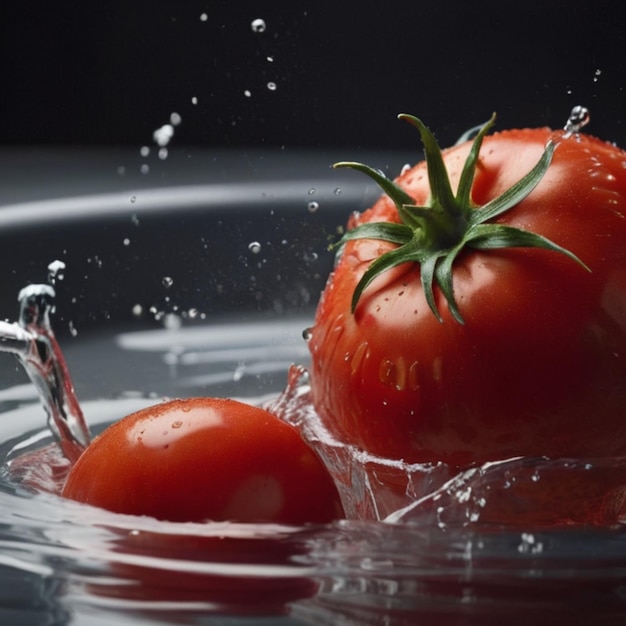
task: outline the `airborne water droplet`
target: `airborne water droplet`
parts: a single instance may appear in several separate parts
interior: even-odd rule
[[[261,18],[255,18],[251,23],[251,27],[252,31],[256,33],[260,33],[265,32],[266,28],[266,24],[264,20]]]
[[[57,280],[64,280],[64,272],[66,268],[66,265],[63,261],[57,260],[51,262],[48,266],[48,280],[51,285],[55,284]]]
[[[153,139],[158,146],[163,147],[167,146],[174,134],[174,129],[172,124],[166,124],[154,131],[153,135]]]

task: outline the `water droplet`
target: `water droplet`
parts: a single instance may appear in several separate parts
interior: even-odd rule
[[[311,340],[313,336],[313,327],[307,327],[309,328],[305,328],[302,332],[302,335],[303,339],[307,342]]]
[[[73,321],[69,321],[68,326],[69,331],[72,337],[76,337],[78,335],[78,331],[74,325]]]
[[[182,327],[182,322],[181,317],[173,313],[167,313],[163,318],[163,325],[165,329],[170,330],[177,330]]]
[[[140,150],[140,155],[145,158],[146,157],[148,157],[150,153],[150,147],[146,146],[142,146]]]
[[[137,198],[135,197],[137,196],[133,195],[130,197],[130,201],[133,205],[135,203]]]
[[[117,169],[117,174],[121,176],[125,175],[126,170],[125,166],[119,166]]]
[[[141,174],[143,174],[145,175],[149,173],[150,169],[149,165],[146,164],[142,164],[140,170]]]
[[[200,21],[205,22],[208,20],[208,15],[206,13],[202,13],[200,16]]]
[[[258,241],[254,241],[248,244],[248,250],[254,254],[256,254],[260,253],[262,247],[260,243]]]
[[[130,239],[128,238],[124,238],[122,243],[123,243],[124,246],[129,246],[130,244]]]
[[[164,147],[163,147],[159,149],[158,154],[159,159],[164,160],[166,160],[168,156],[168,149]]]
[[[567,138],[573,134],[580,132],[581,129],[589,123],[590,119],[590,112],[585,106],[577,105],[572,108],[568,119],[563,129],[566,133],[565,137]]]
[[[194,96],[191,99],[191,101],[193,105],[197,105],[198,103],[198,98]]]
[[[174,129],[172,124],[166,124],[153,132],[153,138],[156,144],[161,147],[165,147],[170,141],[174,134]]]
[[[316,191],[316,189],[312,187],[311,189],[310,187],[307,193],[309,194],[307,195],[314,195]]]
[[[62,261],[58,260],[53,260],[48,266],[48,280],[51,285],[55,284],[57,280],[64,280],[64,272],[66,268],[66,264]]]
[[[277,85],[275,82],[271,81],[267,83],[267,89],[271,91],[276,91],[277,87]]]
[[[171,424],[171,428],[176,429],[180,428],[183,424],[184,423],[180,420],[176,420]]]
[[[255,18],[251,23],[251,27],[252,31],[256,33],[260,33],[265,32],[266,28],[266,24],[264,20],[261,18]]]
[[[131,217],[131,221],[133,225],[138,226],[140,222],[138,217],[136,213],[133,213]]]
[[[272,56],[267,56],[266,59],[268,62],[273,63],[274,61],[274,57]]]
[[[169,276],[164,276],[162,279],[162,285],[167,288],[170,288],[173,284],[174,283],[173,279]]]
[[[132,312],[133,316],[137,317],[141,316],[143,312],[143,308],[141,304],[135,304],[132,308]]]
[[[242,380],[246,373],[246,366],[242,364],[236,367],[233,373],[233,380],[234,382],[238,382]]]
[[[602,72],[600,69],[596,69],[594,73],[593,81],[596,82],[597,82]]]
[[[191,319],[195,319],[198,315],[199,313],[197,309],[195,308],[190,308],[187,313],[188,317]]]
[[[252,94],[251,91],[246,89],[244,92],[244,96],[248,98],[250,98]]]
[[[173,126],[177,126],[181,124],[182,120],[182,119],[181,115],[176,112],[172,112],[170,115],[170,122]]]
[[[333,192],[335,196],[337,196],[341,195],[342,191],[343,190],[339,187],[336,187]]]
[[[309,213],[315,213],[319,208],[319,203],[315,201],[312,201],[307,204],[307,209]]]

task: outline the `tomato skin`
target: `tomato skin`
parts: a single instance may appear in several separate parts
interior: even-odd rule
[[[262,409],[229,399],[191,398],[174,400],[138,411],[112,425],[94,440],[72,468],[63,490],[63,496],[119,513],[151,516],[162,520],[186,522],[218,521],[269,522],[289,524],[324,523],[343,516],[337,490],[322,462],[304,442],[295,428]]]
[[[547,129],[525,129],[485,136],[472,190],[472,201],[481,205],[504,192],[536,164],[549,137],[559,141],[551,166],[537,187],[523,201],[495,221],[543,235],[575,254],[592,269],[590,273],[566,256],[541,249],[464,250],[455,262],[453,276],[455,297],[465,324],[453,320],[441,292],[434,290],[444,323],[439,323],[426,304],[417,264],[404,264],[380,274],[364,291],[353,315],[350,306],[355,287],[372,260],[394,247],[391,243],[369,239],[348,241],[320,299],[309,345],[312,357],[311,388],[313,404],[328,428],[343,441],[380,456],[416,463],[445,462],[457,468],[516,456],[601,457],[626,455],[626,152],[584,134],[566,138]],[[430,195],[425,164],[418,164],[395,181],[423,206]],[[351,218],[350,227],[369,222],[399,220],[394,204],[384,196],[370,210]],[[470,144],[466,143],[442,153],[455,190]]]

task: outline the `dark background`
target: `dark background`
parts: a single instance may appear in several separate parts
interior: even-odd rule
[[[592,110],[591,133],[625,144],[624,2],[615,1],[575,2],[440,1],[384,2],[299,2],[160,0],[93,2],[5,1],[0,10],[0,146],[42,144],[143,145],[151,142],[153,130],[166,123],[174,110],[183,117],[174,139],[178,145],[300,147],[356,146],[406,149],[416,144],[415,134],[394,119],[399,111],[417,114],[436,130],[442,142],[452,142],[463,130],[484,120],[496,109],[500,127],[548,125],[562,126],[572,105],[584,104]],[[253,33],[250,22],[259,16],[267,22],[266,32]],[[278,86],[274,92],[265,86],[272,80]]]

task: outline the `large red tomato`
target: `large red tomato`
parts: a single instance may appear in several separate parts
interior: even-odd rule
[[[485,137],[487,125],[477,139],[440,152],[431,133],[415,118],[406,118],[420,129],[428,164],[420,163],[392,182],[359,164],[349,164],[370,174],[388,193],[366,212],[352,217],[340,256],[319,303],[310,342],[312,399],[325,424],[340,439],[376,455],[413,462],[445,462],[457,468],[515,456],[600,457],[626,454],[626,153],[611,144],[580,133],[538,129],[512,130]]]
[[[216,521],[267,522],[290,524],[325,523],[342,516],[342,509],[335,485],[322,462],[304,442],[295,428],[262,409],[229,399],[192,398],[174,400],[141,410],[110,426],[85,450],[71,470],[63,490],[63,496],[119,513],[152,516],[162,520],[188,522]]]

